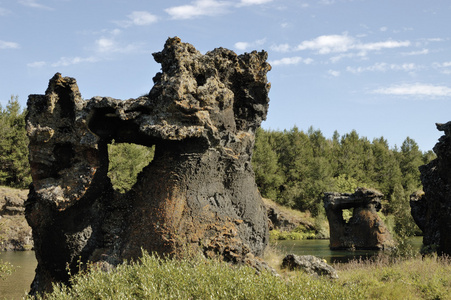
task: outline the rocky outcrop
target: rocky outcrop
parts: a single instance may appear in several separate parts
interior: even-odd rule
[[[237,55],[230,50],[219,48],[203,55],[190,44],[183,43],[177,38],[169,38],[161,52],[152,54],[163,70],[154,77],[154,85],[148,95],[124,101],[107,97],[95,97],[86,101],[81,98],[75,79],[56,74],[51,80],[45,95],[30,95],[28,102],[27,132],[30,140],[30,162],[33,181],[26,207],[27,220],[32,227],[38,265],[31,292],[50,290],[52,282],[68,282],[67,265],[73,273],[78,270],[78,262],[92,262],[107,269],[127,259],[133,259],[141,255],[141,249],[161,254],[178,255],[201,252],[207,257],[220,256],[229,261],[252,263],[253,257],[261,255],[268,242],[268,228],[265,208],[255,183],[251,162],[255,131],[267,114],[269,84],[265,75],[270,69],[265,51]],[[113,140],[117,143],[124,142],[156,147],[153,161],[139,174],[136,184],[125,195],[115,192],[107,175],[108,167],[107,145]]]
[[[0,251],[16,251],[31,250],[33,247],[33,243],[31,229],[27,223],[24,214],[25,208],[24,203],[27,198],[28,190],[22,190],[5,187],[0,187]]]
[[[315,230],[314,225],[310,222],[292,213],[289,213],[274,202],[269,199],[263,199],[266,208],[269,221],[269,226],[270,230],[274,229],[284,231],[291,231],[301,226],[309,230]]]
[[[451,255],[451,157],[451,122],[444,124],[436,124],[438,130],[445,133],[439,140],[433,149],[437,157],[428,164],[420,167],[421,177],[424,193],[415,193],[410,197],[411,213],[416,223],[423,232],[423,243],[425,252],[436,251],[440,254],[444,254]]]
[[[377,213],[381,208],[381,199],[384,195],[376,191],[363,188],[358,188],[353,194],[345,193],[325,193],[324,198],[324,205],[329,223],[330,233],[330,249],[368,249],[381,250],[391,248],[395,245],[394,240],[382,220]],[[352,217],[346,222],[343,217],[343,209],[353,209]]]
[[[282,260],[282,268],[287,268],[290,270],[301,270],[305,272],[310,275],[321,276],[326,277],[330,279],[338,279],[338,274],[336,270],[332,266],[328,265],[325,261],[317,257],[311,255],[307,255],[299,256],[293,254],[289,254]]]

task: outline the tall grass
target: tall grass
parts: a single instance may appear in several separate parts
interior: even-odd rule
[[[132,263],[120,265],[114,270],[108,273],[91,268],[89,274],[76,275],[71,279],[72,287],[70,288],[63,285],[55,285],[53,294],[45,295],[45,299],[362,299],[363,293],[352,284],[336,289],[336,283],[328,280],[319,280],[302,273],[298,273],[294,276],[283,278],[279,276],[275,276],[268,272],[256,273],[255,269],[246,266],[234,267],[226,263],[214,260],[197,259],[193,260],[168,260],[144,253],[140,263]]]
[[[372,261],[355,261],[348,264],[336,265],[340,277],[337,281],[312,277],[299,271],[291,271],[281,270],[281,276],[275,276],[268,272],[257,274],[254,269],[244,266],[237,267],[220,261],[197,258],[193,260],[171,260],[144,253],[139,263],[122,264],[108,273],[97,270],[93,267],[86,273],[76,275],[71,280],[72,288],[62,285],[55,285],[53,294],[45,295],[45,299],[451,299],[451,259],[432,257],[424,258],[415,258],[397,261],[382,258]]]

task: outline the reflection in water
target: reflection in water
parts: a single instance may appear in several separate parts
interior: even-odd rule
[[[345,263],[351,260],[361,258],[366,259],[380,252],[371,250],[357,250],[353,251],[341,250],[329,250],[329,240],[309,240],[291,241],[285,240],[287,241],[278,241],[274,246],[284,254],[309,255],[313,255],[325,259],[329,263]],[[414,248],[419,250],[422,243],[422,237],[416,237],[409,239]]]
[[[21,299],[28,293],[30,286],[35,274],[35,269],[37,264],[34,251],[19,251],[17,252],[10,251],[6,252],[0,252],[0,259],[13,265],[15,270],[11,275],[7,276],[4,280],[0,280],[0,299]]]

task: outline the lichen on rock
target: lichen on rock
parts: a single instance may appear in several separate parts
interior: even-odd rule
[[[265,75],[270,69],[265,51],[237,55],[230,50],[219,48],[203,55],[190,44],[183,43],[177,38],[169,38],[162,51],[154,54],[154,59],[162,65],[162,71],[154,77],[154,85],[148,95],[124,101],[107,97],[95,97],[87,101],[82,99],[75,79],[56,74],[51,80],[45,95],[30,95],[28,103],[27,131],[30,141],[30,160],[33,182],[26,205],[26,217],[32,228],[38,262],[32,293],[50,290],[52,282],[68,282],[67,266],[75,273],[78,269],[77,263],[89,261],[107,269],[127,259],[135,259],[141,255],[141,249],[151,252],[172,255],[190,252],[202,253],[206,256],[219,256],[231,262],[249,262],[249,257],[260,256],[268,243],[268,226],[265,208],[256,186],[251,160],[256,130],[267,115],[269,84]],[[154,159],[138,176],[136,184],[125,195],[115,192],[108,177],[108,144],[114,140],[116,144],[124,142],[156,147]]]

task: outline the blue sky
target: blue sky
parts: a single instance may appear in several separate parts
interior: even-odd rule
[[[199,0],[189,1],[151,0],[0,0],[0,102],[4,107],[11,95],[17,95],[24,107],[29,94],[43,94],[51,77],[57,72],[76,78],[83,98],[88,99],[94,96],[109,96],[121,99],[135,98],[148,92],[153,85],[152,78],[160,68],[150,54],[161,50],[167,37],[178,36],[204,53],[217,47],[229,48],[239,54],[256,50],[267,50],[272,69],[267,75],[272,84],[268,119],[262,124],[265,129],[284,130],[296,126],[305,132],[311,126],[322,131],[327,138],[336,130],[342,135],[354,129],[361,135],[371,140],[382,136],[387,139],[391,147],[400,146],[407,136],[413,138],[423,151],[430,150],[442,134],[435,129],[435,122],[451,121],[451,2],[447,0],[236,0]]]

